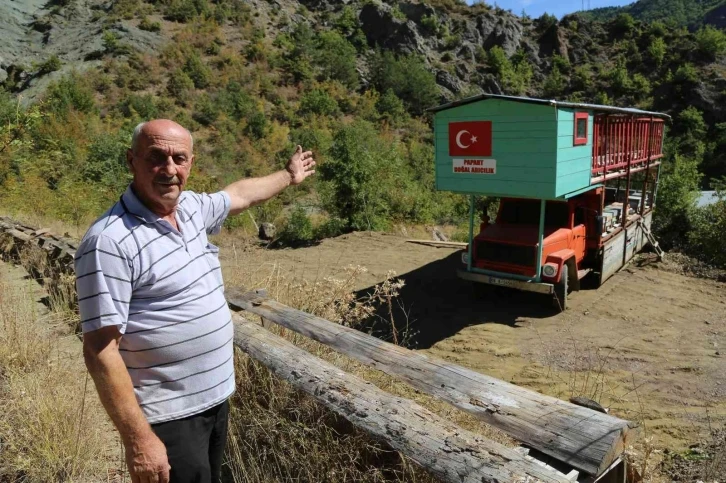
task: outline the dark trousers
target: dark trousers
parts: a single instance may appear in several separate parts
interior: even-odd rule
[[[219,483],[227,434],[229,407],[229,401],[225,402],[201,413],[185,418],[152,425],[152,429],[165,445],[171,470],[170,475],[170,483]]]

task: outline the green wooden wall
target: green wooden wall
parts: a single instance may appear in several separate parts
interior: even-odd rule
[[[589,111],[588,124],[588,144],[574,147],[574,124],[575,110],[560,108],[558,111],[557,164],[556,196],[561,196],[590,186],[593,142],[593,113]]]
[[[436,189],[471,194],[554,199],[589,186],[592,149],[593,115],[590,111],[588,126],[588,145],[574,146],[574,110],[501,99],[485,99],[476,102],[456,107],[436,113],[434,122],[435,136]],[[449,156],[449,122],[492,120],[492,156],[482,159],[496,159],[496,174],[492,175],[461,173],[453,173],[453,159],[462,156]]]
[[[499,99],[486,99],[438,112],[435,117],[436,189],[471,194],[541,198],[554,198],[556,194],[557,130],[556,109],[551,106],[525,103]],[[449,122],[492,120],[492,156],[487,159],[496,159],[496,175],[485,175],[453,172],[453,158],[462,158],[449,156]]]

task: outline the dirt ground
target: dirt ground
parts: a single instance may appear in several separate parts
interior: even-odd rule
[[[642,423],[641,441],[651,442],[642,448],[681,452],[693,444],[707,440],[712,429],[723,428],[726,422],[726,284],[667,271],[646,256],[612,278],[600,288],[583,290],[571,296],[567,312],[555,314],[546,296],[472,284],[458,279],[455,272],[461,257],[456,249],[436,248],[408,243],[399,235],[356,233],[324,241],[316,246],[297,249],[264,249],[227,237],[216,240],[221,245],[225,280],[269,281],[271,273],[314,281],[326,277],[345,278],[345,265],[362,265],[369,270],[355,282],[360,295],[384,279],[391,269],[406,283],[399,298],[404,308],[394,315],[400,328],[408,315],[412,342],[418,350],[531,389],[564,399],[582,394],[603,404],[613,415]]]

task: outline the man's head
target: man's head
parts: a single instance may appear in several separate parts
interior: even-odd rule
[[[127,152],[127,163],[133,175],[133,186],[136,193],[144,204],[152,211],[161,216],[169,215],[174,209],[187,181],[194,160],[192,136],[189,131],[175,122],[168,120],[160,119],[139,124],[134,130],[131,147]]]

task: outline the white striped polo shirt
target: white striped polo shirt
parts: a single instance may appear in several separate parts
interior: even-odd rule
[[[225,400],[234,392],[233,326],[225,298],[217,247],[208,242],[207,235],[218,233],[230,209],[230,198],[224,191],[209,195],[185,191],[180,197],[176,212],[178,231],[143,205],[129,187],[118,202],[92,225],[78,248],[75,265],[82,329],[84,333],[114,324],[122,334],[119,349],[133,382],[136,398],[148,421],[154,423],[177,419],[199,413]]]

